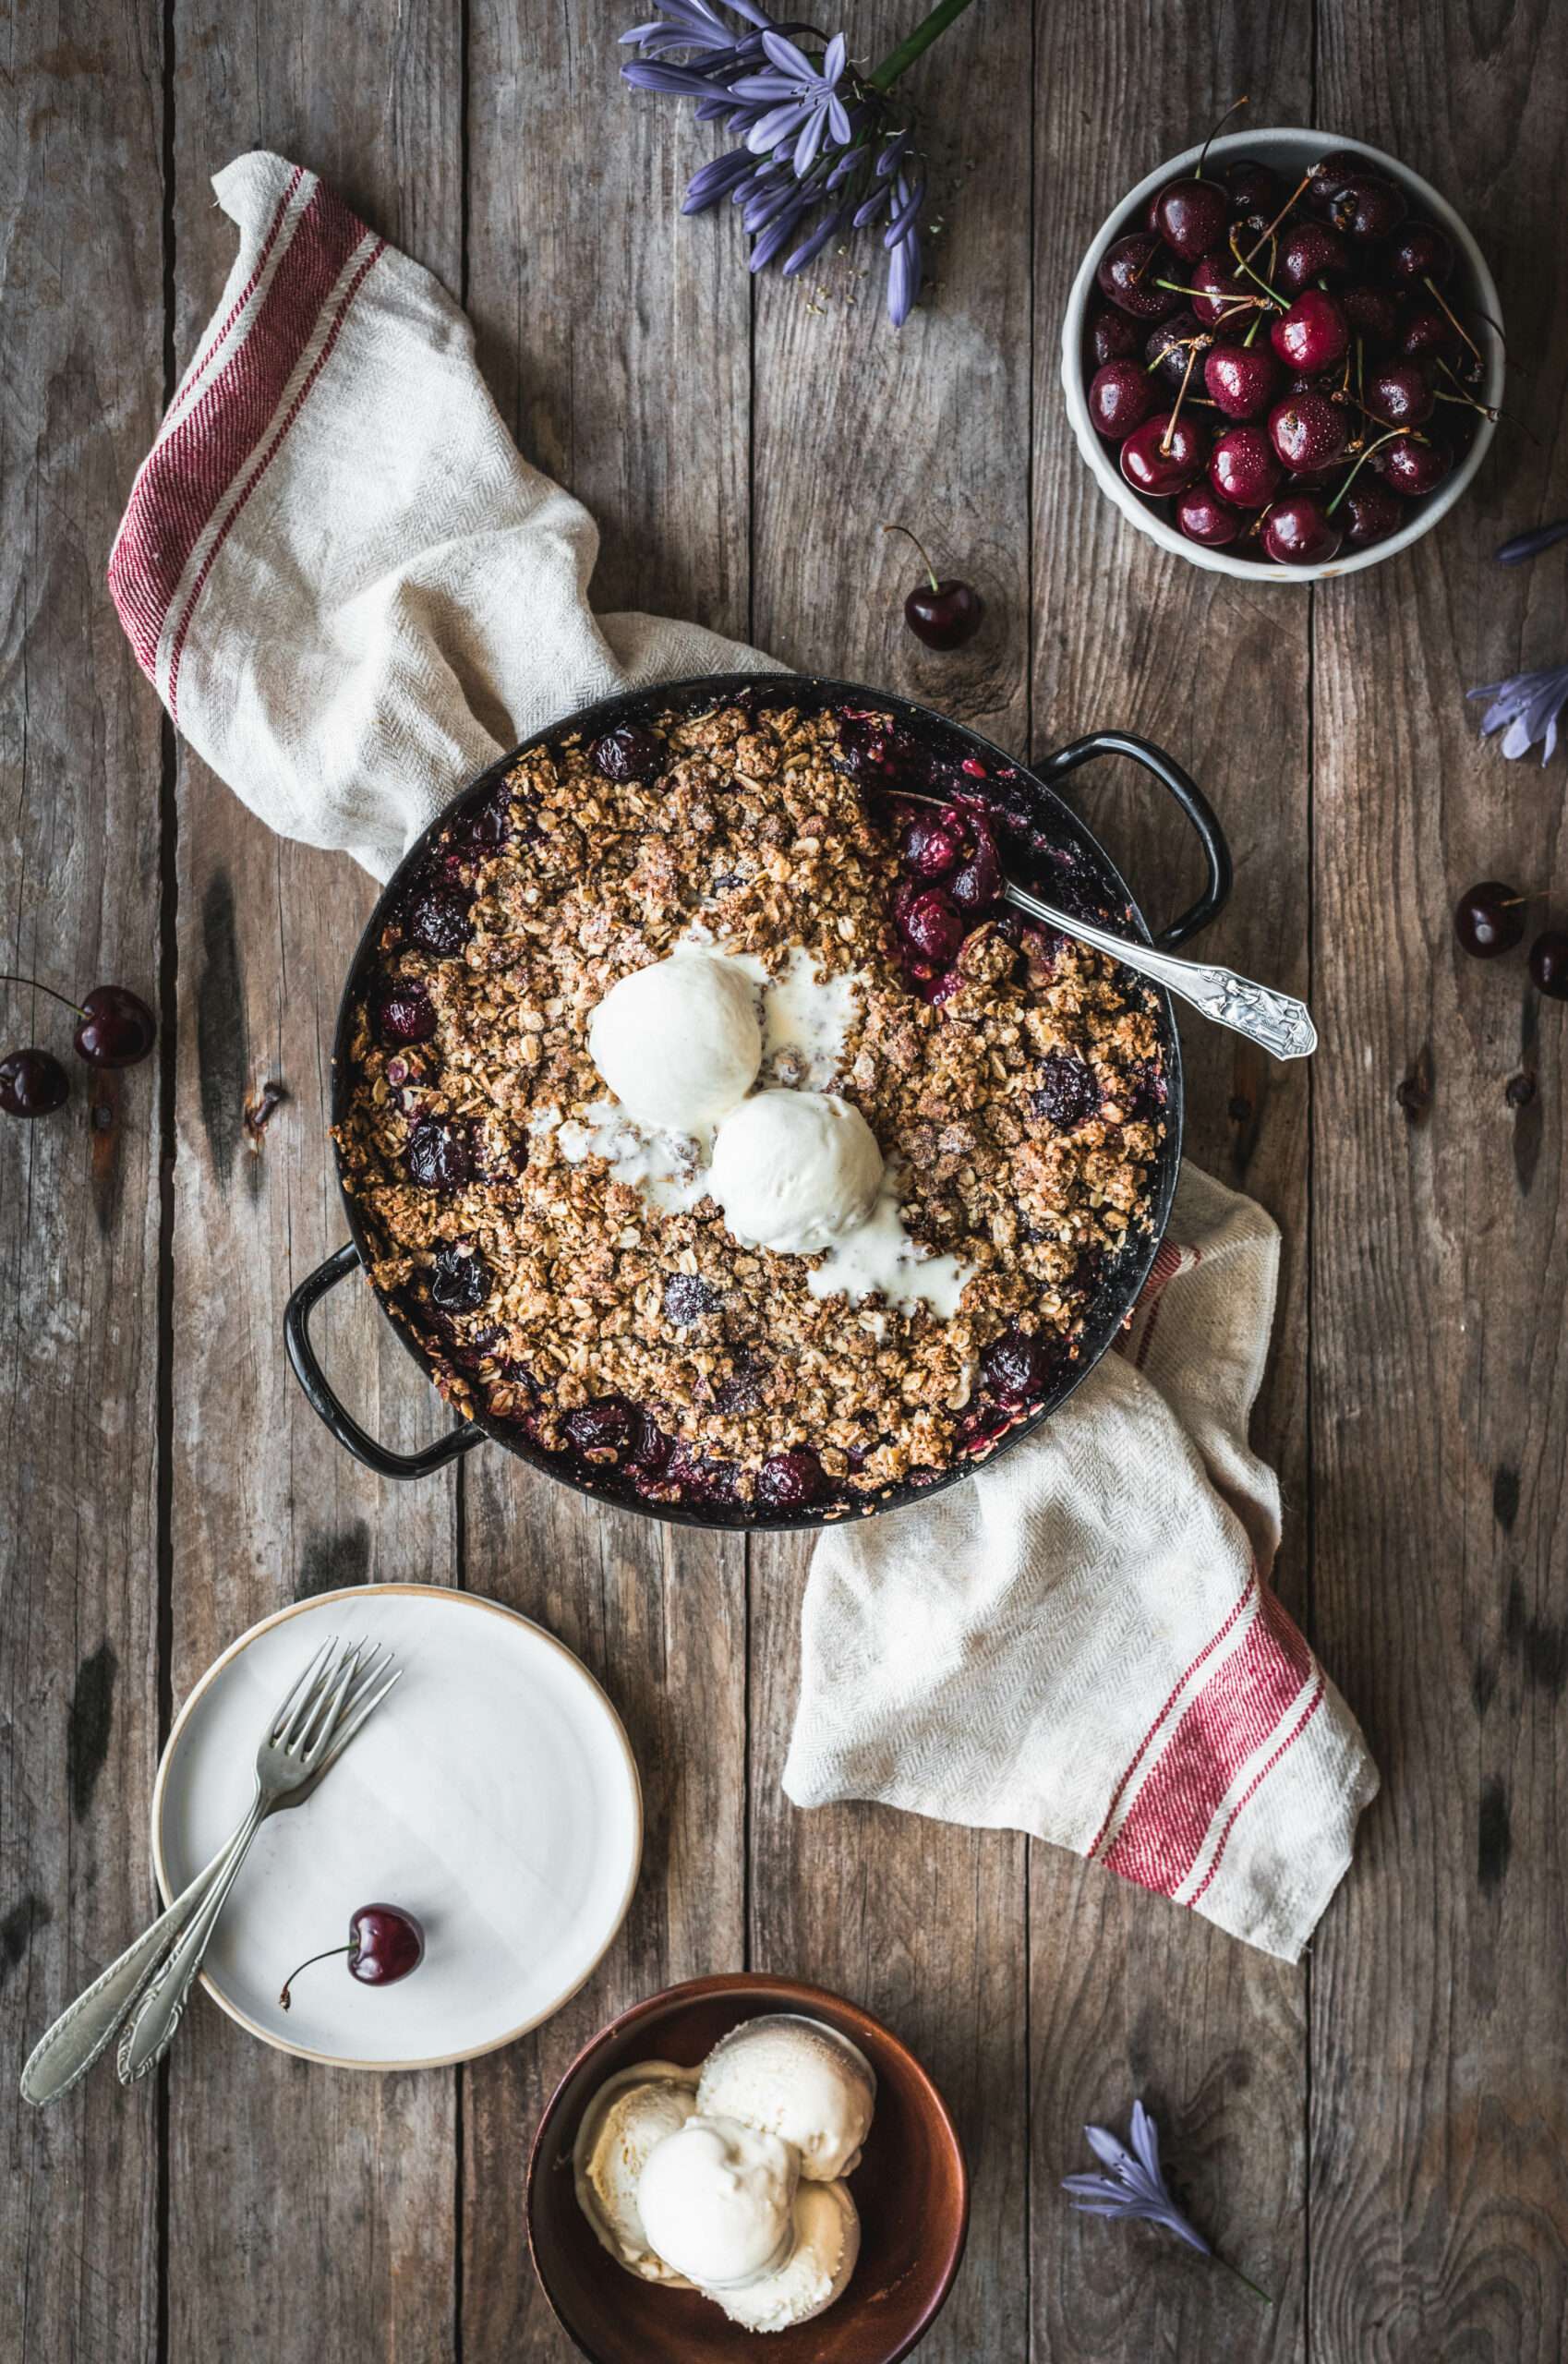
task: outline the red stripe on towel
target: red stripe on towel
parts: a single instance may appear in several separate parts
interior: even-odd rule
[[[1152,1769],[1104,1860],[1109,1868],[1152,1889],[1173,1896],[1191,1871],[1217,1811],[1241,1766],[1277,1729],[1309,1682],[1314,1669],[1307,1645],[1273,1595],[1265,1587],[1260,1590],[1259,1614],[1246,1638],[1184,1711],[1160,1760]]]
[[[1098,1832],[1086,1852],[1089,1859],[1092,1860],[1115,1815],[1116,1809],[1139,1767],[1163,1728],[1176,1700],[1197,1671],[1229,1635],[1251,1600],[1258,1579],[1255,1572],[1249,1574],[1248,1584],[1222,1626],[1184,1670],[1116,1786]]]
[[[1213,1879],[1237,1818],[1263,1781],[1304,1732],[1323,1700],[1326,1687],[1324,1676],[1320,1671],[1307,1708],[1251,1780],[1228,1816],[1204,1876],[1188,1902],[1188,1909],[1195,1908]]]

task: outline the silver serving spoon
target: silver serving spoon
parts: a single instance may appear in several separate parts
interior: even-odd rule
[[[1004,899],[1055,930],[1111,957],[1125,967],[1157,983],[1215,1022],[1244,1035],[1282,1061],[1308,1056],[1317,1048],[1318,1035],[1305,1004],[1296,997],[1251,981],[1221,965],[1183,959],[1084,921],[1049,904],[1004,877]],[[942,811],[949,800],[889,786],[885,792],[899,802]]]

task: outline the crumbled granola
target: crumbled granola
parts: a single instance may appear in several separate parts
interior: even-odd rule
[[[994,1443],[1071,1360],[1096,1273],[1145,1216],[1149,1175],[1163,1129],[1158,1028],[1141,991],[1086,947],[1029,928],[995,904],[968,929],[952,970],[924,986],[896,922],[904,874],[891,817],[866,806],[840,760],[838,718],[731,706],[695,719],[662,716],[657,777],[612,779],[575,737],[526,751],[488,809],[461,813],[438,838],[382,935],[380,965],[353,1019],[354,1091],[339,1152],[375,1251],[371,1277],[426,1347],[443,1393],[656,1502],[712,1499],[787,1505],[827,1491],[853,1501]],[[725,949],[756,955],[775,973],[794,946],[856,982],[852,1020],[833,1083],[900,1163],[900,1213],[916,1241],[974,1264],[955,1317],[811,1295],[805,1260],[738,1246],[712,1199],[669,1213],[613,1176],[602,1155],[569,1160],[559,1133],[606,1095],[587,1052],[587,1019],[619,977],[665,957],[697,918]],[[785,1059],[766,1082],[796,1081]]]

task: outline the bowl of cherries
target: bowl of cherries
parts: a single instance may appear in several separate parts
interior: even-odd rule
[[[1437,191],[1382,151],[1290,127],[1214,139],[1151,173],[1102,227],[1076,276],[1064,321],[1062,371],[1068,413],[1081,453],[1104,488],[1140,531],[1198,565],[1239,577],[1272,572],[1308,581],[1366,568],[1407,547],[1444,516],[1477,474],[1502,403],[1504,356],[1497,291],[1477,244]]]

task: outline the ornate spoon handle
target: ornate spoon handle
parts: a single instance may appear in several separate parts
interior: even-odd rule
[[[1277,1058],[1286,1060],[1308,1056],[1317,1048],[1317,1033],[1305,1005],[1296,997],[1252,982],[1220,965],[1186,959],[1126,938],[1052,907],[1008,881],[1003,889],[1007,900],[1060,932],[1109,955],[1124,966],[1159,983],[1214,1021],[1253,1040]]]

